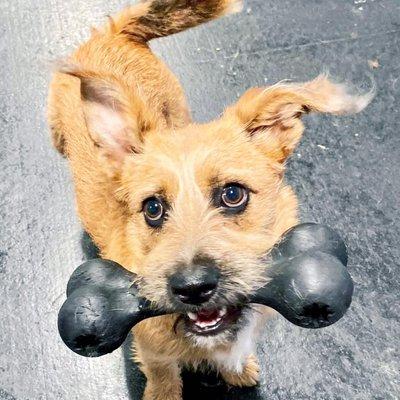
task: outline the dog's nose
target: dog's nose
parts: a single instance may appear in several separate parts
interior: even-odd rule
[[[194,265],[194,266],[180,270],[169,277],[169,284],[172,295],[181,302],[187,304],[198,305],[204,303],[210,299],[215,292],[217,288],[220,276],[219,268],[212,266]]]

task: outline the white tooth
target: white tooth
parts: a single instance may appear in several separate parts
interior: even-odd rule
[[[219,312],[219,316],[222,317],[226,315],[227,313],[227,307],[224,307],[220,309]]]
[[[198,320],[197,319],[197,315],[196,314],[192,312],[188,312],[187,314],[190,319],[194,321]]]

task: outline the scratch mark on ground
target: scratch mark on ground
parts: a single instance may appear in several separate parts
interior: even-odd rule
[[[400,33],[400,29],[396,29],[374,34],[368,34],[355,37],[351,36],[339,37],[340,38],[321,40],[312,42],[304,44],[298,44],[278,47],[270,49],[262,49],[243,53],[243,55],[249,56],[258,55],[267,55],[282,51],[288,51],[298,49],[305,49],[310,48],[314,46],[321,46],[334,44],[338,43],[349,42],[354,42],[359,41],[363,39],[367,39],[389,35]],[[236,59],[239,55],[239,51],[237,51],[233,54],[222,56],[226,60]],[[215,59],[198,60],[198,64],[207,63],[214,61]]]

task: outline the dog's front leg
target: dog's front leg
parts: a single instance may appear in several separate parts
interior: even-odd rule
[[[169,315],[148,319],[143,321],[134,328],[134,341],[133,346],[134,358],[142,371],[146,375],[147,382],[143,398],[145,400],[182,400],[182,390],[181,369],[179,363],[180,356],[184,348],[181,347],[173,328],[176,320],[176,316]]]
[[[180,373],[180,368],[175,360],[170,362],[142,362],[142,369],[147,379],[143,400],[182,400],[182,383]]]

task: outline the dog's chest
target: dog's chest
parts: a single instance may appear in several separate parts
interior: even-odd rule
[[[239,373],[242,372],[244,364],[248,356],[254,352],[257,338],[258,316],[254,313],[248,317],[247,325],[242,328],[238,335],[236,340],[230,349],[230,351],[224,351],[216,350],[213,356],[215,362],[217,366],[226,370]]]

